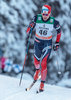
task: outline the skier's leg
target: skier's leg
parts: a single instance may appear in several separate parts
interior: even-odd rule
[[[36,42],[35,40],[34,52],[35,50],[34,55],[34,63],[36,71],[35,72],[34,76],[34,80],[37,80],[39,76],[40,72],[40,63],[41,51],[39,47],[40,43],[41,42]]]
[[[41,63],[41,81],[45,81],[46,80],[47,70],[47,59],[49,55],[48,53],[42,60]]]
[[[36,69],[40,69],[40,60],[38,60],[34,55],[34,64]]]
[[[37,80],[39,76],[40,72],[40,61],[38,61],[34,56],[34,63],[36,70],[34,76],[34,80]]]
[[[44,53],[41,63],[41,79],[40,90],[44,90],[44,84],[46,80],[47,72],[47,62],[49,58],[51,51],[51,49],[47,50],[44,52]]]

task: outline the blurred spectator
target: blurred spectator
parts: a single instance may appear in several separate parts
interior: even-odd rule
[[[5,63],[6,59],[7,58],[3,57],[3,53],[0,47],[0,68],[2,71],[3,73],[4,71]]]
[[[1,63],[1,67],[3,73],[4,71],[6,58],[5,57],[1,57],[0,59]]]
[[[13,63],[12,60],[8,59],[6,59],[5,63],[4,72],[9,73],[12,71],[12,67]]]
[[[16,74],[20,73],[23,69],[23,67],[18,64],[13,64],[13,69]]]
[[[13,64],[13,61],[3,56],[3,53],[1,49],[0,50],[0,73],[10,73],[11,74],[13,72],[16,74],[20,73],[22,71],[23,67],[18,64]]]

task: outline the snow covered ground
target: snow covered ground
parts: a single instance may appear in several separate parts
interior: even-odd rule
[[[39,83],[40,85],[39,81],[36,83],[30,91],[26,92],[25,89],[27,87],[31,84],[32,80],[33,79],[29,76],[27,75],[29,74],[24,74],[23,76],[23,80],[21,85],[19,88],[19,78],[15,78],[6,76],[0,75],[0,100],[71,100],[71,89],[66,88],[53,85],[49,85],[45,84],[45,91],[42,93],[36,94],[36,91],[39,87]]]

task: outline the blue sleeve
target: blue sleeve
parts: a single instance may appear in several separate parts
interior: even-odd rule
[[[60,22],[54,19],[54,28],[56,29],[57,33],[57,34],[61,32],[61,27],[59,23]]]

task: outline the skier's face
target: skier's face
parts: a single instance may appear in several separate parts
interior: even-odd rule
[[[44,11],[46,12],[42,13],[42,17],[45,22],[50,16],[51,15],[47,13],[49,12]]]

